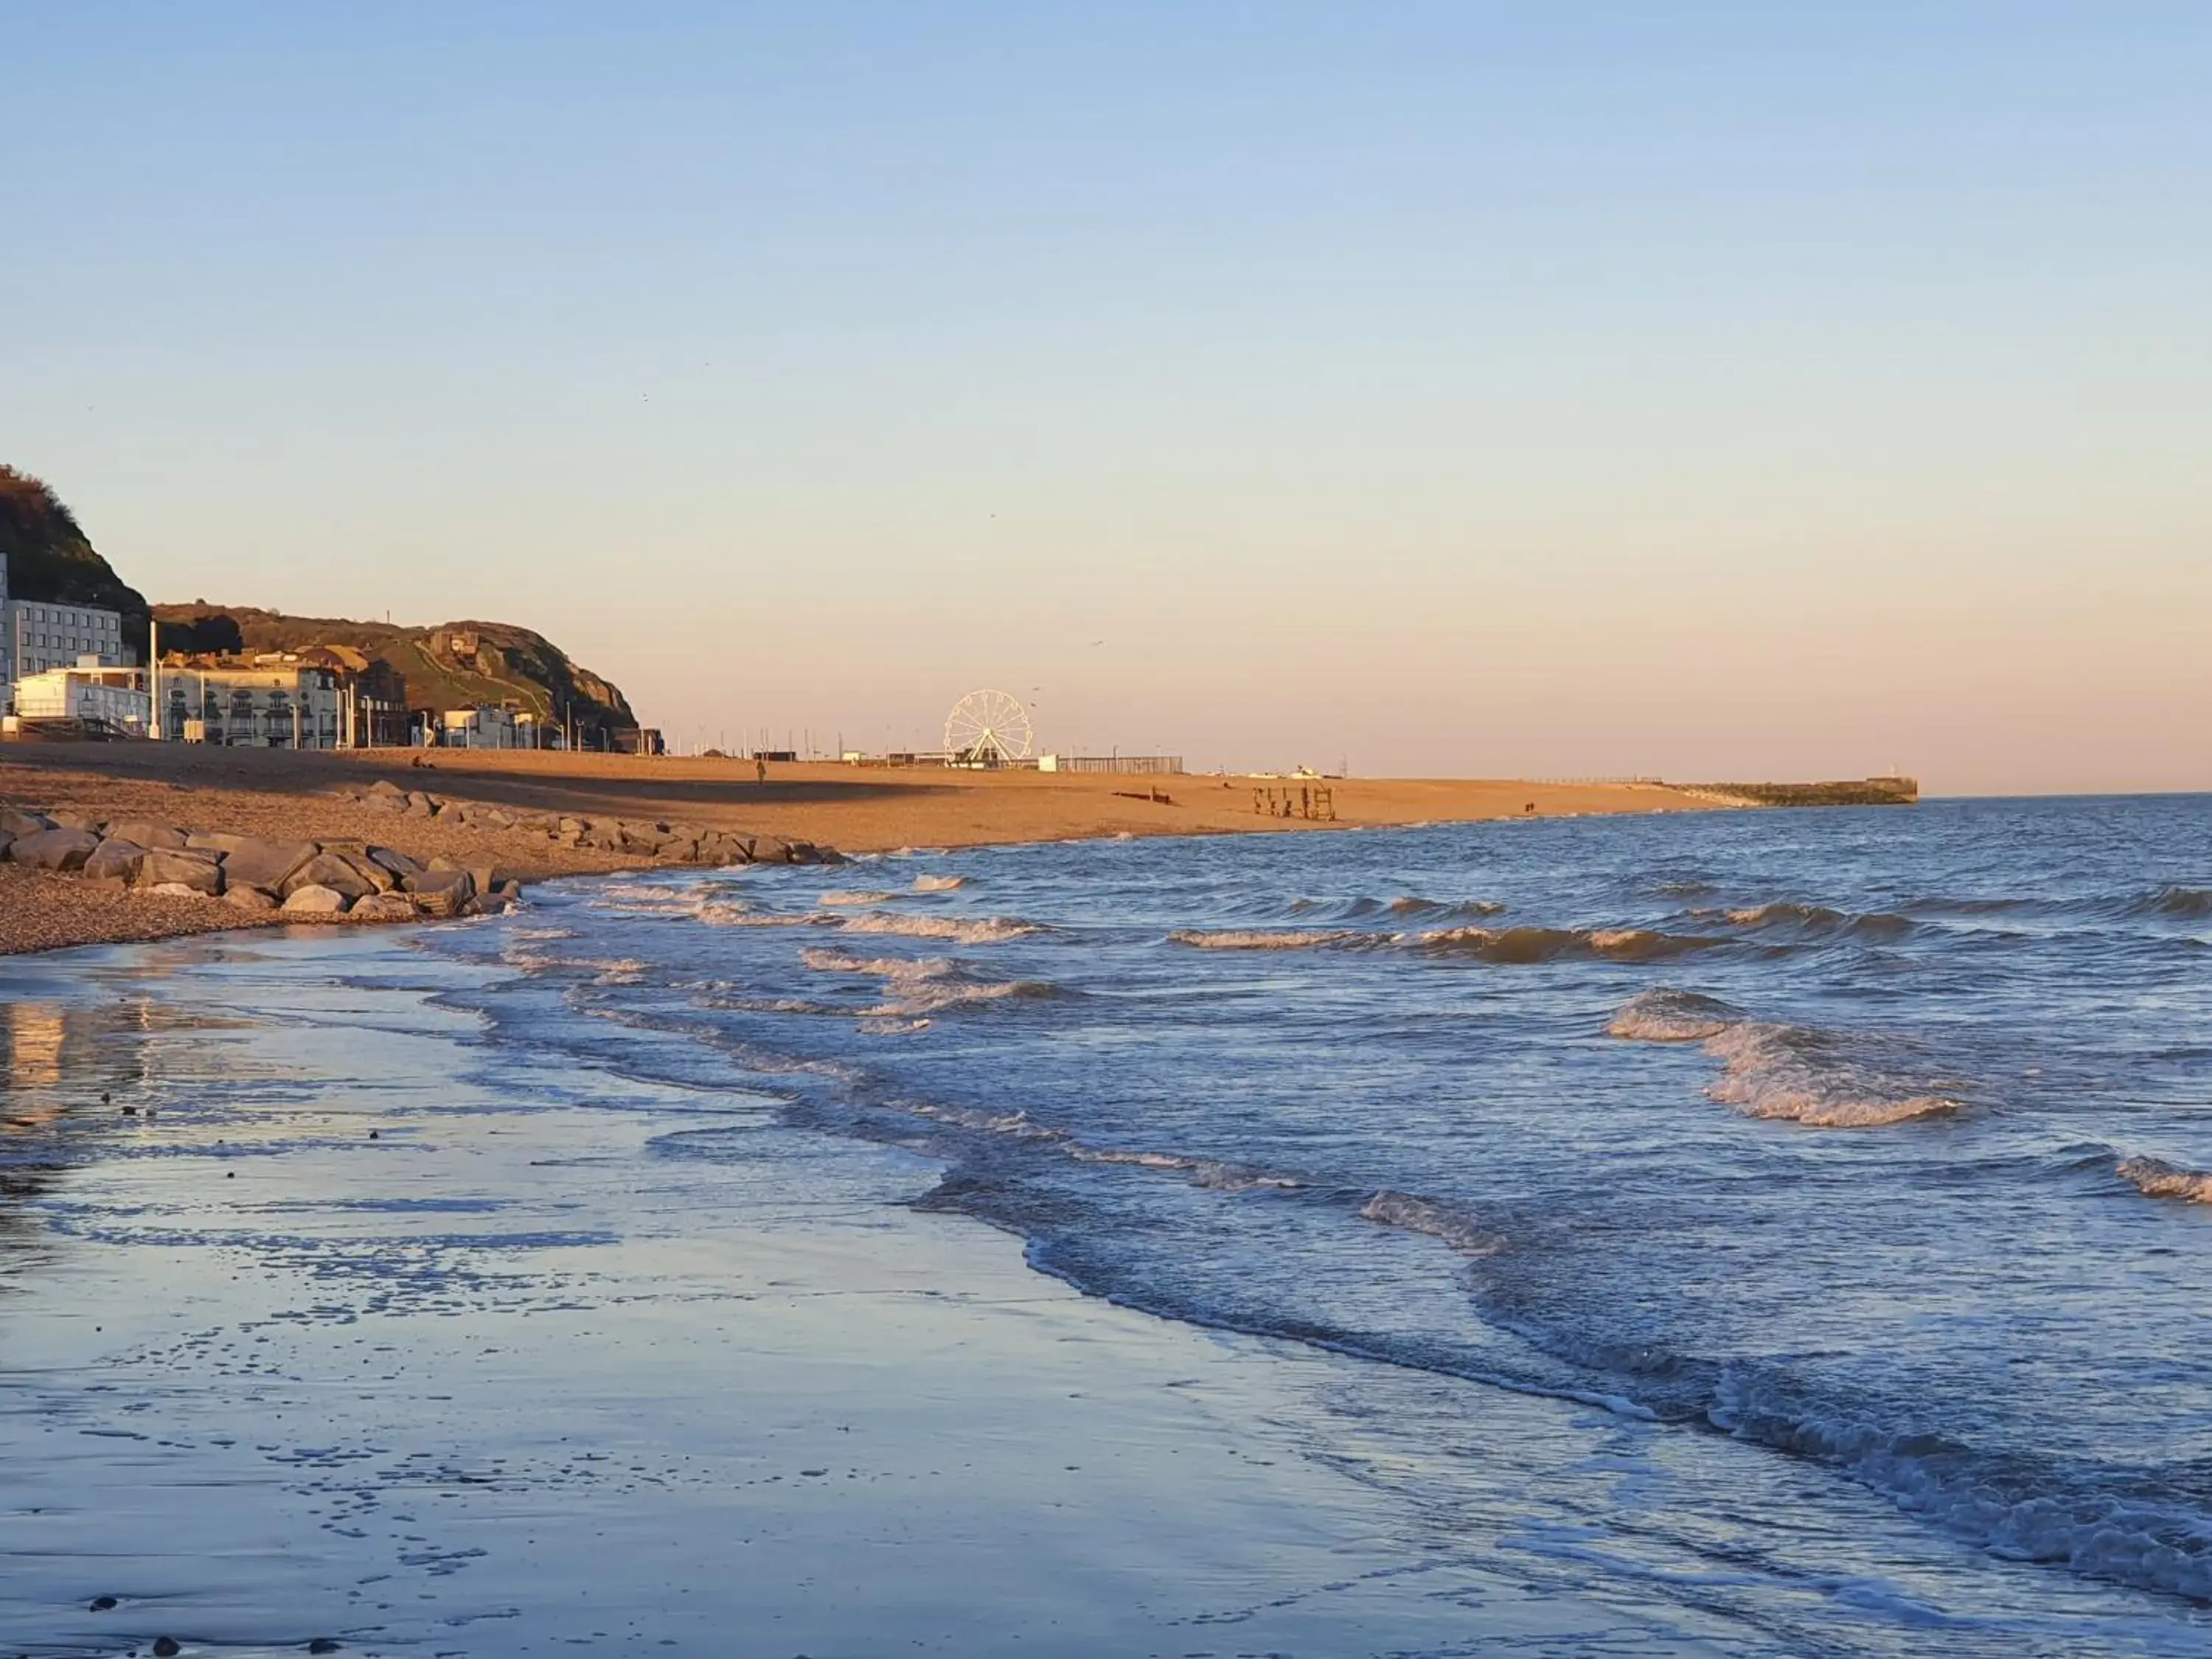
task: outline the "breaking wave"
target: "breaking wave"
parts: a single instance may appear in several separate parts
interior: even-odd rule
[[[1474,1256],[1493,1254],[1503,1243],[1498,1236],[1481,1230],[1473,1217],[1459,1208],[1423,1198],[1386,1189],[1376,1193],[1364,1203],[1358,1212],[1363,1219],[1382,1225],[1434,1237],[1461,1254]]]
[[[1464,955],[1494,963],[1522,964],[1546,962],[1565,957],[1583,955],[1619,961],[1647,961],[1666,959],[1725,943],[1720,939],[1701,936],[1674,934],[1648,928],[1567,929],[1527,927],[1498,929],[1471,927],[1427,932],[1411,936],[1408,942],[1431,952]]]
[[[931,915],[908,915],[883,911],[870,911],[843,921],[842,932],[882,934],[975,944],[1002,942],[1043,932],[1038,925],[1013,918],[996,917],[963,919]]]
[[[2120,1161],[2117,1169],[2118,1175],[2134,1184],[2147,1196],[2212,1205],[2212,1173],[2189,1170],[2151,1157],[2135,1157]]]
[[[1962,1102],[1935,1092],[1876,1054],[1878,1042],[1867,1036],[1754,1020],[1717,999],[1680,991],[1644,993],[1621,1007],[1607,1027],[1607,1034],[1629,1040],[1662,1042],[1697,1042],[1723,1065],[1723,1075],[1705,1089],[1708,1097],[1751,1117],[1791,1121],[1817,1127],[1856,1128],[1881,1127],[1959,1110]]]
[[[2137,913],[2186,919],[2212,918],[2212,890],[2178,885],[2166,886],[2132,907]]]
[[[1203,950],[1274,951],[1310,949],[1344,942],[1360,936],[1346,931],[1273,931],[1177,929],[1167,935],[1171,942]]]
[[[1292,1177],[1270,1174],[1222,1160],[1159,1152],[1100,1148],[1070,1144],[1066,1154],[1078,1162],[1137,1167],[1182,1175],[1197,1186],[1229,1191],[1297,1189],[1305,1184]]]
[[[877,905],[893,898],[895,895],[890,891],[873,890],[834,890],[822,894],[817,902],[826,907],[854,907]]]
[[[913,890],[919,892],[932,892],[954,890],[966,884],[966,878],[956,875],[922,875],[916,877],[913,884]]]
[[[1659,988],[1639,994],[1618,1011],[1606,1029],[1608,1035],[1628,1040],[1664,1042],[1700,1042],[1713,1037],[1747,1018],[1740,1010],[1717,998],[1674,989]]]
[[[986,981],[969,975],[948,957],[862,957],[838,947],[810,947],[799,952],[803,964],[816,970],[860,974],[881,978],[889,994],[884,1002],[857,1011],[863,1019],[908,1020],[931,1016],[955,1008],[1012,999],[1054,997],[1062,994],[1059,988],[1041,981]]]

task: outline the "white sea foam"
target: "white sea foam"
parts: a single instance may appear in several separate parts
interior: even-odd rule
[[[915,877],[912,890],[918,892],[933,892],[956,890],[966,884],[966,878],[956,875],[924,875]]]
[[[910,1019],[967,1006],[993,1003],[1008,999],[1048,997],[1057,994],[1057,988],[1044,981],[982,980],[963,974],[951,959],[941,957],[918,958],[858,957],[840,947],[809,947],[799,953],[805,965],[821,971],[858,973],[883,979],[889,995],[884,1002],[858,1011],[866,1020]]]
[[[1617,1012],[1607,1028],[1607,1034],[1626,1040],[1666,1042],[1701,1042],[1716,1036],[1745,1018],[1740,1011],[1719,1000],[1698,994],[1662,988],[1638,994]]]
[[[1042,931],[1036,924],[1006,917],[957,918],[927,915],[913,915],[872,910],[843,921],[842,931],[946,940],[964,944],[995,943],[1021,938]]]
[[[896,896],[890,891],[860,890],[833,890],[821,894],[818,902],[824,907],[860,907],[880,904]]]
[[[2212,1205],[2212,1172],[2193,1170],[2151,1157],[2135,1157],[2121,1161],[2116,1171],[2148,1196]]]
[[[1202,950],[1279,951],[1310,949],[1342,942],[1356,936],[1345,931],[1285,931],[1177,929],[1168,934],[1170,941]]]
[[[1678,935],[1646,928],[1561,929],[1531,926],[1498,929],[1473,927],[1432,930],[1400,938],[1432,952],[1469,956],[1493,963],[1526,964],[1545,962],[1567,956],[1587,954],[1613,960],[1642,961],[1665,959],[1721,943],[1718,939],[1693,935]]]
[[[1361,1218],[1380,1224],[1436,1237],[1462,1254],[1478,1256],[1493,1254],[1504,1244],[1500,1237],[1482,1231],[1473,1216],[1456,1207],[1416,1196],[1386,1189],[1376,1193],[1360,1209]]]
[[[1305,1184],[1292,1177],[1268,1174],[1222,1160],[1153,1152],[1091,1147],[1072,1144],[1067,1154],[1076,1161],[1152,1169],[1182,1175],[1197,1186],[1230,1191],[1261,1189],[1295,1190]]]
[[[1705,1090],[1709,1097],[1752,1117],[1793,1121],[1815,1127],[1875,1127],[1959,1110],[1961,1102],[1927,1090],[1919,1081],[1871,1058],[1872,1039],[1751,1019],[1720,1000],[1672,989],[1639,994],[1617,1012],[1607,1028],[1608,1034],[1629,1040],[1662,1042],[1700,1042],[1705,1052],[1723,1062],[1723,1075]]]

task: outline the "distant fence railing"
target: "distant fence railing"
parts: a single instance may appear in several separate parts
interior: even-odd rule
[[[1040,762],[1040,769],[1052,771],[1103,774],[1180,775],[1185,771],[1183,757],[1119,755],[1104,757],[1050,756]]]

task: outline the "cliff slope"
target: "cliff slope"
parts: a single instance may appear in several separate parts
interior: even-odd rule
[[[0,464],[0,551],[7,559],[9,597],[34,602],[92,605],[118,611],[124,617],[123,639],[145,659],[149,605],[142,595],[123,581],[91,544],[70,511],[43,480],[12,466]]]
[[[297,650],[313,646],[346,646],[359,651],[399,682],[407,707],[444,710],[480,703],[514,703],[556,725],[572,720],[581,729],[604,738],[638,725],[618,687],[572,661],[562,649],[535,631],[507,623],[464,620],[428,627],[292,616],[254,607],[195,603],[154,605],[163,651],[253,653]]]

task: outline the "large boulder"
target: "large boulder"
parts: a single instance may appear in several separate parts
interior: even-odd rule
[[[116,835],[105,838],[82,866],[82,873],[88,878],[129,885],[137,878],[147,852],[145,847]]]
[[[276,910],[279,902],[272,895],[258,887],[233,884],[228,885],[223,897],[226,903],[238,909],[251,914],[264,913]]]
[[[409,896],[396,892],[369,895],[357,900],[348,913],[349,921],[363,922],[402,922],[412,921],[416,914],[415,904]]]
[[[387,848],[372,846],[366,848],[366,856],[392,875],[396,882],[425,867],[404,853]]]
[[[195,850],[146,849],[135,881],[138,886],[150,889],[163,885],[182,885],[197,893],[212,896],[222,894],[224,885],[223,873],[216,853]]]
[[[477,890],[474,878],[467,870],[457,867],[426,869],[405,878],[403,885],[407,892],[419,896],[435,893],[452,895],[458,903],[473,896]]]
[[[118,838],[146,849],[179,849],[188,846],[186,833],[171,825],[154,820],[118,820],[109,823],[106,834],[111,838]]]
[[[319,848],[313,842],[237,837],[222,859],[227,882],[232,886],[251,886],[276,895],[293,876],[318,854]]]
[[[287,896],[282,907],[282,915],[318,918],[347,914],[352,902],[349,896],[327,886],[311,884],[296,888]]]
[[[0,804],[0,831],[13,838],[19,838],[54,828],[55,821],[42,813]]]
[[[146,895],[157,897],[198,900],[210,896],[204,891],[186,883],[172,881],[157,883],[134,890]]]
[[[295,891],[318,886],[340,893],[349,901],[387,890],[392,884],[390,875],[363,855],[354,855],[340,849],[324,848],[286,877],[282,890],[288,901]]]
[[[103,832],[104,822],[95,814],[83,810],[59,809],[48,814],[56,827],[84,830],[96,835]]]
[[[16,836],[9,848],[9,857],[16,863],[55,871],[80,871],[100,845],[99,837],[82,829],[57,827]]]

